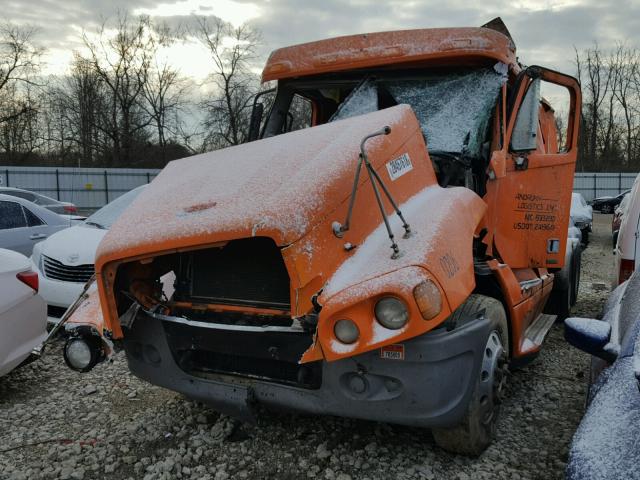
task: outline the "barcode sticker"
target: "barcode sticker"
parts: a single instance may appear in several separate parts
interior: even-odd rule
[[[391,179],[393,181],[412,170],[413,168],[410,157],[409,157],[408,153],[404,153],[399,157],[390,161],[386,165],[387,169]]]

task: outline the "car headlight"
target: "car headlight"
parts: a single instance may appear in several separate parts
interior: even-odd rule
[[[334,333],[337,339],[341,342],[347,344],[351,344],[357,341],[359,337],[359,329],[356,324],[352,320],[346,319],[341,319],[336,322],[334,326]]]
[[[403,327],[407,324],[409,317],[409,313],[404,303],[400,300],[394,297],[385,297],[378,301],[375,307],[375,316],[377,321],[383,326],[389,329],[399,329]]]
[[[33,249],[31,258],[32,262],[36,267],[39,271],[40,273],[44,273],[43,262],[43,256],[41,250],[40,244],[36,244]]]
[[[425,320],[429,320],[437,316],[442,311],[442,298],[439,290],[435,283],[430,280],[426,280],[417,285],[414,289],[413,294],[422,316]]]

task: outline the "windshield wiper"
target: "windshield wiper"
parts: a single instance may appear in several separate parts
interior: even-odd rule
[[[96,222],[90,221],[85,221],[84,223],[88,225],[94,226],[100,229],[107,230],[107,227],[103,225]]]

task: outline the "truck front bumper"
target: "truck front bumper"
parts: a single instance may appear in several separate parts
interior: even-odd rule
[[[279,383],[263,378],[222,374],[191,374],[180,367],[169,344],[171,326],[165,320],[142,313],[125,333],[124,345],[130,370],[137,376],[153,384],[180,392],[189,397],[204,402],[220,412],[245,420],[253,420],[253,407],[258,403],[269,407],[316,414],[324,414],[424,427],[452,426],[460,421],[466,410],[485,352],[486,341],[493,326],[489,319],[479,318],[448,332],[443,328],[404,342],[404,360],[383,359],[379,350],[333,362],[321,361],[321,382],[317,388],[307,388]],[[202,337],[201,327],[187,327],[195,339]]]

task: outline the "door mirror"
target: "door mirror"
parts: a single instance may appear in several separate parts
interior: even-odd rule
[[[602,359],[612,364],[617,357],[619,346],[610,343],[611,327],[609,323],[599,320],[583,318],[567,318],[565,322],[564,336],[568,343],[577,348],[585,352]]]
[[[259,101],[262,96],[274,93],[277,89],[273,88],[271,89],[265,90],[258,93],[254,96],[253,106],[250,119],[248,135],[247,136],[247,142],[251,142],[260,138],[263,117],[265,108],[264,103],[260,102]],[[270,95],[265,98],[270,105],[272,104],[269,101]]]
[[[539,120],[540,98],[540,78],[532,80],[527,90],[525,97],[520,106],[513,131],[511,141],[511,149],[514,151],[524,151],[535,150],[537,146],[537,139]]]
[[[256,103],[253,107],[250,120],[249,132],[248,137],[248,141],[251,142],[257,140],[259,136],[262,119],[264,111],[264,105],[261,103]]]

